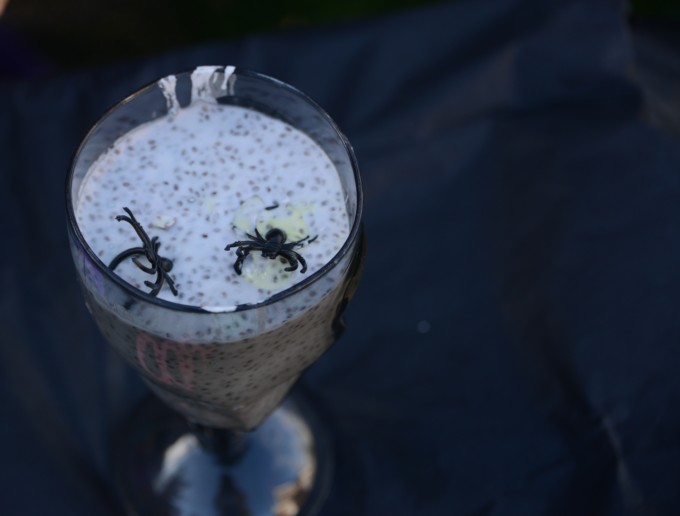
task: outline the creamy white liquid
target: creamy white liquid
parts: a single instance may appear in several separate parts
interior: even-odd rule
[[[176,298],[166,284],[160,291],[159,298],[218,312],[233,310],[237,305],[260,302],[306,278],[327,263],[338,251],[348,236],[349,224],[345,198],[336,169],[324,151],[308,136],[283,122],[246,108],[220,105],[204,100],[196,90],[193,102],[185,108],[174,107],[168,115],[141,126],[123,136],[93,164],[82,184],[76,208],[77,222],[88,244],[106,265],[123,250],[142,245],[131,224],[114,219],[128,207],[150,237],[158,236],[160,244],[159,254],[174,261],[170,272],[178,291]],[[296,251],[306,260],[307,270],[283,271],[290,263],[261,257],[255,250],[244,260],[241,276],[235,272],[236,248],[225,252],[225,246],[235,241],[251,239],[245,233],[255,234],[256,226],[262,235],[275,226],[287,232],[288,242],[309,238]],[[156,282],[155,276],[144,273],[127,258],[114,272],[142,291],[150,291],[143,281]]]

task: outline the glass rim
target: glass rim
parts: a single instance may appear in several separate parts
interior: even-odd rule
[[[201,313],[205,315],[242,312],[255,309],[272,304],[294,295],[319,280],[332,270],[350,250],[353,244],[358,241],[362,223],[363,195],[361,179],[357,160],[350,142],[327,112],[307,94],[285,82],[262,73],[235,66],[232,73],[237,75],[246,76],[272,83],[279,87],[288,91],[307,103],[320,114],[339,139],[349,158],[356,190],[356,211],[347,237],[335,255],[319,269],[302,280],[260,302],[235,305],[233,309],[222,311],[210,311],[197,306],[180,303],[152,296],[129,283],[109,268],[97,255],[84,238],[76,219],[72,191],[73,178],[76,165],[84,148],[96,130],[115,112],[121,107],[133,101],[140,96],[158,86],[160,80],[168,76],[160,77],[145,84],[111,106],[94,122],[80,142],[71,160],[66,178],[66,206],[68,227],[73,231],[78,243],[85,251],[89,259],[112,281],[134,298],[170,310],[185,312]],[[189,75],[195,69],[185,70],[170,75],[178,76]],[[227,66],[219,65],[215,69],[224,71]]]

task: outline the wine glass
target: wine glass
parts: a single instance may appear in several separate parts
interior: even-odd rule
[[[317,513],[331,482],[332,456],[329,435],[304,395],[292,388],[302,372],[323,354],[338,337],[343,328],[342,313],[356,288],[363,263],[362,196],[359,172],[351,146],[328,115],[302,92],[271,77],[234,67],[197,67],[205,81],[196,85],[197,71],[168,76],[141,88],[108,111],[87,134],[74,159],[67,181],[67,213],[70,248],[87,307],[104,337],[139,374],[156,396],[137,410],[113,451],[118,488],[129,514],[229,514],[286,516]],[[339,176],[349,221],[349,234],[338,252],[322,267],[290,287],[263,300],[216,311],[157,297],[125,281],[96,254],[85,238],[76,213],[87,171],[120,137],[150,121],[165,117],[189,105],[197,94],[219,104],[244,107],[285,122],[312,138],[329,157]]]

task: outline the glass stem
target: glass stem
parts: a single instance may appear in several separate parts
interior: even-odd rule
[[[202,448],[216,457],[221,464],[232,464],[240,458],[247,446],[247,436],[246,432],[223,429],[206,426],[193,422],[189,422],[189,426],[192,432],[197,438]]]

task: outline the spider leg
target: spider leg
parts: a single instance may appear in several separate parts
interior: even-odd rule
[[[242,275],[242,265],[245,259],[249,254],[251,250],[251,246],[243,246],[238,248],[236,252],[237,258],[236,262],[234,264],[234,269],[238,275]]]
[[[298,267],[298,261],[301,266],[300,273],[305,273],[307,269],[307,264],[304,258],[298,253],[289,249],[287,258],[291,264],[292,268],[287,268],[284,270],[296,270]]]
[[[290,272],[296,270],[298,267],[298,261],[296,258],[296,253],[289,250],[282,250],[279,254],[289,262],[289,266],[284,268],[284,270]]]
[[[164,283],[167,282],[167,284],[174,296],[178,296],[178,292],[175,286],[174,281],[165,269],[158,268],[157,273],[156,282],[154,283],[148,280],[143,283],[152,290],[148,293],[152,296],[156,296],[160,291]]]
[[[150,274],[156,274],[158,268],[156,264],[152,262],[152,263],[151,267],[148,267],[143,264],[135,257],[133,257],[132,260],[135,265],[144,272]],[[148,255],[146,258],[148,259]]]
[[[148,287],[152,288],[150,295],[155,296],[158,294],[162,287],[166,277],[162,268],[158,267],[155,263],[156,272],[155,270],[156,276],[156,280],[154,284],[149,281],[144,282]]]
[[[120,215],[115,217],[117,221],[125,221],[129,223],[133,228],[146,247],[153,249],[155,237],[153,240],[149,238],[148,234],[146,233],[129,208],[125,207],[123,209],[129,216]]]
[[[148,287],[152,289],[148,294],[155,297],[159,292],[162,286],[163,280],[161,276],[155,283],[153,283],[147,280],[143,283]]]
[[[289,271],[295,271],[298,267],[298,261],[301,266],[300,273],[305,273],[307,269],[307,264],[304,258],[300,254],[295,251],[291,249],[287,249],[279,253],[283,256],[289,261],[290,267],[285,268],[284,270]]]
[[[307,264],[305,260],[300,254],[296,253],[297,258],[302,266],[300,272],[301,273],[305,273],[307,269]]]
[[[161,258],[158,252],[160,248],[160,243],[157,236],[154,236],[151,241],[152,245],[152,249],[149,251],[147,251],[147,257],[150,262],[154,262],[154,258],[158,257],[159,261]]]
[[[254,242],[250,241],[237,241],[227,245],[224,250],[229,250],[234,247],[239,247],[248,246],[254,244]]]
[[[127,222],[134,227],[136,219],[134,219],[134,216],[130,217],[131,216],[122,215],[118,215],[114,218],[118,221],[123,221]],[[126,208],[123,209],[125,210],[132,215],[130,211]]]
[[[178,295],[178,291],[175,285],[174,281],[166,271],[162,271],[162,274],[166,281],[168,286],[175,297]]]
[[[145,255],[145,250],[139,246],[135,248],[131,248],[120,253],[115,257],[111,261],[108,267],[113,271],[122,261],[131,256],[138,255]]]
[[[309,239],[309,235],[308,235],[303,238],[297,241],[291,243],[290,245],[294,247],[300,247],[304,246],[304,242]]]

